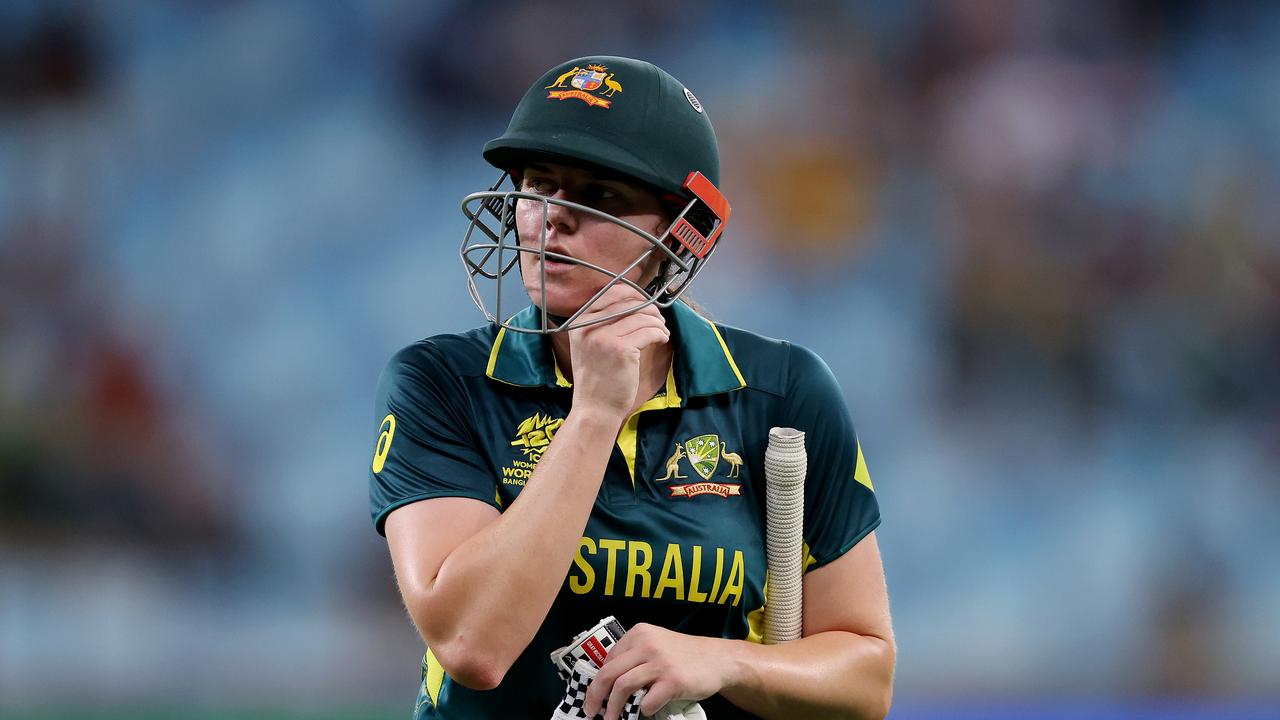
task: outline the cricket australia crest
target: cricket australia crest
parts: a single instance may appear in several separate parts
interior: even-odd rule
[[[684,445],[689,461],[693,468],[704,480],[710,479],[718,465],[720,456],[721,444],[717,434],[704,434],[685,441]]]
[[[585,70],[581,71],[571,79],[570,84],[576,88],[587,91],[594,91],[602,85],[605,75],[604,66],[592,65]]]
[[[666,474],[654,481],[659,482],[688,478],[681,471],[681,460],[687,460],[689,465],[704,482],[670,486],[671,497],[692,497],[711,493],[720,497],[741,496],[741,484],[710,481],[723,459],[730,469],[725,478],[739,477],[743,459],[739,454],[728,451],[717,434],[703,434],[675,444],[675,451],[668,459],[665,466]]]
[[[554,82],[543,89],[550,89],[547,99],[563,100],[572,99],[580,100],[590,106],[609,109],[613,101],[605,98],[610,98],[623,91],[621,83],[614,79],[614,73],[609,71],[606,66],[598,64],[589,64],[585,68],[575,66],[559,76]],[[567,87],[572,89],[559,89]]]

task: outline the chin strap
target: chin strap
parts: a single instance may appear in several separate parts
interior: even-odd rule
[[[659,296],[660,289],[665,288],[674,277],[674,273],[671,273],[672,262],[668,259],[662,261],[654,278],[644,290],[650,297],[657,297],[659,301],[663,301],[663,297]]]

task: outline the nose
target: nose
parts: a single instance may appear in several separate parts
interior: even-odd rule
[[[575,233],[578,223],[578,215],[573,209],[549,200],[566,200],[568,196],[562,187],[546,201],[546,230],[548,234],[554,232],[567,235]]]

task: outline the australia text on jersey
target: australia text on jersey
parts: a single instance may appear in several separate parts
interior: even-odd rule
[[[739,605],[742,599],[745,577],[744,552],[740,549],[714,547],[714,566],[710,558],[711,549],[698,545],[687,546],[667,542],[659,570],[654,546],[646,541],[609,538],[593,538],[583,536],[568,579],[569,590],[577,594],[597,593],[608,596],[636,597],[650,599],[670,599],[693,602]],[[589,558],[606,555],[604,577],[599,577]]]

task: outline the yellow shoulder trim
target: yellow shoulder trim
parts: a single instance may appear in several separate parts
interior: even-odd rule
[[[498,332],[493,343],[486,368],[486,376],[492,379],[496,379],[493,374],[501,345],[505,337],[506,327],[501,327]]]
[[[564,376],[557,362],[554,358],[554,353],[553,356],[553,362],[556,379],[556,383],[558,387],[572,387],[572,383]]]
[[[856,448],[857,453],[855,471],[855,480],[874,492],[874,490],[860,445],[860,440]]]
[[[721,335],[713,322],[703,318],[709,325],[716,337],[735,376],[742,388],[746,386],[745,380],[738,367],[733,357]]]
[[[428,695],[432,702],[433,706],[438,706],[438,699],[445,675],[444,669],[432,653],[428,648],[424,661],[426,669],[426,676],[424,680],[424,684]]]
[[[674,361],[668,371],[665,396],[666,400],[666,407],[680,407],[682,404],[682,400],[679,395],[674,378]]]

